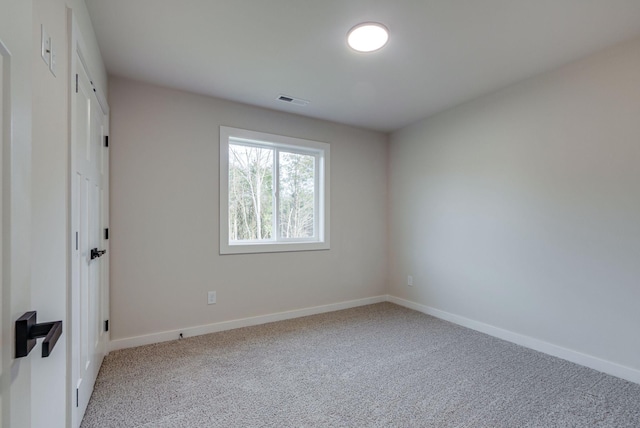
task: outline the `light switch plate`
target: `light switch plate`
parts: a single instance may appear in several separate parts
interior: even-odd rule
[[[50,64],[51,52],[51,39],[49,35],[45,30],[43,25],[41,25],[41,57],[48,66]]]

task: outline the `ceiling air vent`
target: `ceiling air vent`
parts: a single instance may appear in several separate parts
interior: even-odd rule
[[[277,99],[284,102],[294,105],[301,106],[305,106],[310,103],[309,102],[309,101],[280,94]]]

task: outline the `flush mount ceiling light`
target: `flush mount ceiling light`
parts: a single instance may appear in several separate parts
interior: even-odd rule
[[[349,46],[353,49],[359,52],[372,52],[380,49],[387,44],[389,36],[387,28],[380,23],[368,22],[359,24],[352,28],[347,35],[347,41]]]

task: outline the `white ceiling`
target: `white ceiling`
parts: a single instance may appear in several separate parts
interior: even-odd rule
[[[640,34],[640,0],[258,0],[86,0],[107,69],[110,74],[255,105],[382,131],[392,131],[454,105],[571,61]],[[369,54],[355,53],[346,46],[346,33],[352,26],[364,21],[379,21],[390,29],[390,41],[382,50]],[[280,93],[312,101],[308,106],[296,107],[275,99]]]

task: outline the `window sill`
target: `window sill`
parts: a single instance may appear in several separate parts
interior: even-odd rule
[[[324,242],[295,242],[289,243],[285,242],[271,243],[260,243],[244,244],[226,245],[222,244],[220,248],[220,255],[239,254],[271,253],[282,252],[314,251],[325,250],[329,250],[330,246],[328,241]]]

